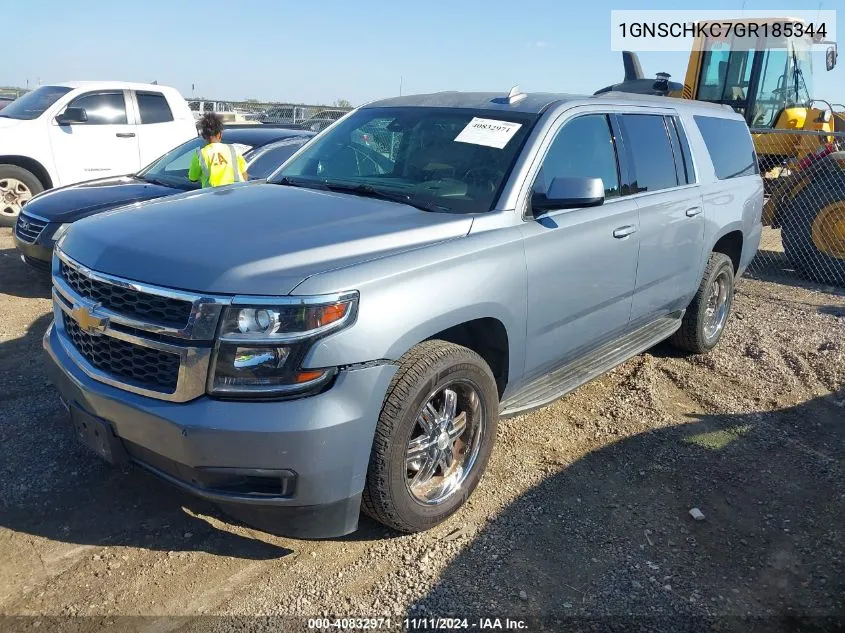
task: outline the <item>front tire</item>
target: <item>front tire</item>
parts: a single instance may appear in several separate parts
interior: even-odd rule
[[[716,347],[722,335],[730,313],[734,291],[734,270],[732,261],[728,256],[721,253],[711,253],[698,289],[683,318],[682,325],[669,339],[670,343],[678,349],[695,354],[707,353]]]
[[[23,204],[42,191],[43,186],[39,179],[29,171],[16,165],[0,164],[0,226],[14,226]]]
[[[367,515],[395,530],[408,533],[426,530],[441,523],[461,507],[478,484],[487,465],[495,441],[499,402],[497,386],[489,367],[479,355],[465,347],[439,340],[430,340],[415,346],[400,360],[400,366],[389,387],[377,425],[363,496],[362,509]]]

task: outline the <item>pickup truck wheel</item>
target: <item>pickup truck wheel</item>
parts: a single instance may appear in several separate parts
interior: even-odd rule
[[[439,340],[430,340],[415,346],[400,361],[400,366],[390,385],[378,420],[361,507],[366,514],[387,526],[402,532],[422,531],[439,524],[460,508],[476,487],[486,467],[495,440],[499,401],[496,383],[489,367],[479,355],[465,347]]]
[[[731,308],[734,290],[734,272],[732,260],[722,253],[711,253],[705,268],[704,274],[697,292],[687,309],[680,328],[670,337],[670,343],[681,350],[697,354],[706,353],[712,350],[718,343],[724,330]]]
[[[20,212],[22,205],[44,189],[37,177],[27,170],[15,165],[0,165],[0,226],[13,226]]]

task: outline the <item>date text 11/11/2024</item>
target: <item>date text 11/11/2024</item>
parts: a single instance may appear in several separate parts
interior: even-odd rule
[[[308,628],[312,630],[328,631],[333,630],[392,630],[396,628],[406,631],[436,631],[459,630],[512,630],[529,631],[526,620],[503,618],[448,618],[428,617],[426,618],[406,618],[399,620],[392,620],[388,618],[317,618],[308,620]]]

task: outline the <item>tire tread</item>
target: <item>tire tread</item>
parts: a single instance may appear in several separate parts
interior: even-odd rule
[[[733,264],[730,258],[723,253],[713,252],[709,257],[697,291],[693,299],[687,308],[680,327],[669,339],[670,344],[677,348],[694,354],[705,353],[711,349],[703,338],[699,322],[702,308],[702,303],[706,298],[707,289],[713,272],[725,265],[730,266],[733,271]]]
[[[442,340],[432,339],[420,343],[407,352],[399,361],[399,367],[389,386],[376,427],[367,475],[367,479],[362,496],[362,511],[380,523],[402,532],[419,532],[419,527],[402,519],[391,504],[389,489],[390,483],[385,460],[396,426],[401,423],[403,404],[414,397],[416,392],[432,368],[451,360],[450,366],[469,364],[486,369],[491,382],[495,384],[492,374],[484,360],[475,352],[465,347]]]

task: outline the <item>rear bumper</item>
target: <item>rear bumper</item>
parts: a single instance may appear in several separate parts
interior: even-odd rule
[[[186,403],[173,403],[144,397],[95,381],[80,370],[65,351],[56,328],[51,326],[44,337],[48,374],[65,402],[109,426],[126,458],[188,492],[221,505],[226,512],[261,529],[294,537],[322,538],[339,536],[355,531],[376,422],[387,387],[397,367],[388,364],[341,371],[332,387],[317,396],[278,402],[237,402],[202,397]]]

